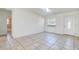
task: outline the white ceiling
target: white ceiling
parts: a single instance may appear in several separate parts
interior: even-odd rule
[[[78,11],[79,9],[77,8],[49,8],[50,10],[50,12],[45,12],[47,11],[42,10],[43,8],[26,8],[24,9],[28,9],[33,12],[43,16],[54,14],[66,12],[73,11]],[[11,11],[13,9],[9,8],[4,8],[7,10]],[[44,8],[44,9],[45,9],[46,8]]]
[[[39,14],[43,16],[54,14],[66,12],[73,11],[78,11],[79,9],[77,8],[48,8],[52,11],[48,12],[45,11],[40,8],[32,8],[29,10],[33,10],[32,11]]]

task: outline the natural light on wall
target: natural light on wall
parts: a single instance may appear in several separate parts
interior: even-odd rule
[[[71,23],[72,22],[68,21],[68,29],[71,29]]]

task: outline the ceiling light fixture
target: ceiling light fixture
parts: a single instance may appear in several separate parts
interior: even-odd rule
[[[42,8],[42,10],[46,12],[50,12],[51,10],[48,8]]]
[[[49,12],[50,12],[50,9],[46,8],[46,11]]]

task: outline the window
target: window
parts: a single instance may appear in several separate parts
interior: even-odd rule
[[[54,19],[48,19],[47,23],[49,23],[46,25],[51,26],[56,26],[56,18],[52,18]]]

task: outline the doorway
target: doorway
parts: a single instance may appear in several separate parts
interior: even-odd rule
[[[11,16],[8,16],[7,19],[7,33],[12,33],[12,20]]]

